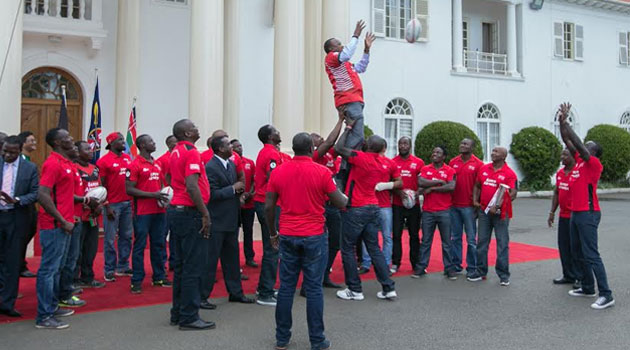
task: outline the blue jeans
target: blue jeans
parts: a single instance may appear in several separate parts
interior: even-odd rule
[[[582,289],[588,293],[595,293],[595,279],[596,279],[600,297],[607,297],[613,295],[608,285],[607,276],[604,265],[598,250],[598,228],[601,218],[601,212],[597,211],[582,211],[580,212],[573,212],[570,220],[571,228],[570,232],[571,236],[572,251],[577,259],[578,263],[577,268],[581,270],[582,282]]]
[[[325,341],[323,317],[324,304],[322,284],[327,261],[328,249],[328,235],[324,233],[316,236],[300,237],[280,235],[280,245],[279,249],[280,261],[279,276],[280,280],[275,317],[276,317],[276,336],[277,344],[283,346],[289,343],[291,337],[292,317],[292,305],[300,271],[303,273],[303,279],[302,288],[306,291],[307,301],[307,319],[310,341],[312,349],[319,349],[320,345]]]
[[[202,276],[207,258],[205,254],[207,242],[200,232],[202,222],[200,212],[191,207],[180,209],[171,206],[168,210],[168,220],[171,227],[171,232],[174,249],[174,256],[173,266],[174,272],[172,305],[171,312],[171,321],[181,324],[186,324],[194,322],[199,319],[200,291]]]
[[[469,275],[476,271],[477,245],[477,232],[476,221],[473,207],[452,207],[450,212],[451,218],[451,256],[456,269],[459,271],[463,270],[462,263],[462,237],[465,229],[466,234],[467,249],[466,260],[466,269]]]
[[[160,281],[166,278],[165,264],[164,257],[166,253],[165,241],[166,229],[166,213],[159,213],[157,214],[139,215],[135,216],[134,225],[134,237],[132,263],[133,274],[131,280],[131,284],[141,283],[145,277],[144,262],[144,253],[148,236],[150,240],[150,257],[153,274],[152,281]]]
[[[440,233],[444,271],[454,271],[454,266],[451,257],[451,237],[450,210],[444,210],[442,211],[432,212],[422,211],[422,239],[420,247],[420,256],[418,266],[413,268],[417,271],[426,269],[429,263],[436,225]]]
[[[114,220],[109,220],[104,214],[104,229],[105,233],[104,246],[104,256],[105,260],[104,269],[105,274],[117,271],[124,271],[129,269],[129,258],[131,251],[132,221],[131,201],[116,203],[109,205],[115,214]],[[116,250],[115,241],[118,234],[118,253]]]
[[[355,254],[357,241],[360,237],[365,244],[368,252],[372,259],[377,279],[382,286],[384,292],[388,292],[394,290],[394,281],[390,278],[387,264],[378,244],[378,235],[380,219],[379,207],[371,205],[360,207],[352,207],[342,213],[342,240],[341,251],[346,285],[352,292],[362,293],[361,281],[357,269],[357,263]]]
[[[255,211],[261,226],[261,231],[263,246],[263,255],[258,287],[257,290],[260,298],[267,298],[273,296],[274,292],[274,288],[276,281],[278,265],[278,251],[273,248],[270,241],[269,232],[266,221],[264,206],[264,203],[259,202],[255,202]],[[277,226],[280,209],[277,206],[276,211],[276,228]]]
[[[388,266],[391,264],[392,252],[392,247],[393,243],[392,238],[392,222],[393,224],[392,207],[384,208],[380,207],[380,215],[381,233],[383,240],[383,246],[382,250],[386,263]],[[372,261],[366,247],[363,243],[363,256],[362,267],[369,269],[371,265]]]
[[[510,276],[509,267],[509,218],[501,219],[500,215],[492,215],[486,214],[481,209],[479,212],[477,253],[477,273],[481,276],[486,276],[488,272],[488,249],[493,229],[495,233],[497,254],[495,269],[497,274],[501,280],[509,280]]]
[[[82,222],[76,222],[72,233],[70,236],[70,242],[66,253],[61,263],[61,268],[59,284],[59,292],[58,296],[60,300],[66,300],[71,298],[73,289],[72,287],[73,283],[78,259],[80,254],[82,235]]]
[[[58,298],[61,264],[70,244],[71,236],[61,229],[56,227],[56,229],[40,230],[40,244],[42,251],[40,267],[37,273],[36,290],[37,298],[38,302],[36,322],[40,322],[52,317],[58,306]]]

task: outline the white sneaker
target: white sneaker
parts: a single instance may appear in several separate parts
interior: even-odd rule
[[[379,291],[377,294],[377,298],[381,299],[392,300],[397,298],[397,294],[395,290],[393,290],[386,293],[382,292],[384,291]]]
[[[392,265],[389,270],[391,275],[392,275],[398,272],[398,266],[396,265]]]
[[[359,293],[351,291],[348,287],[346,289],[338,291],[337,292],[337,297],[346,300],[355,300],[359,301],[364,299],[364,297],[363,293]]]
[[[599,297],[596,301],[595,303],[591,304],[591,308],[599,310],[606,309],[606,308],[614,306],[615,302],[615,301],[611,296],[607,297]]]
[[[579,289],[571,290],[568,293],[568,294],[575,297],[595,297],[596,295],[596,293],[588,294],[584,292],[582,288],[577,288]]]

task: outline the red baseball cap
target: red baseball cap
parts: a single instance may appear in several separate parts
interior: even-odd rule
[[[118,132],[113,132],[109,134],[108,134],[106,138],[106,140],[107,144],[106,149],[109,149],[110,148],[110,144],[120,137],[121,137],[121,134]]]

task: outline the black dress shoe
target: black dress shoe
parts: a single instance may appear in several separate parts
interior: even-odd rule
[[[17,318],[18,317],[22,317],[22,314],[16,310],[15,309],[12,309],[8,310],[0,310],[0,314],[3,314],[9,317],[13,317]]]
[[[34,273],[28,270],[27,270],[20,272],[20,277],[29,278],[33,278],[38,276]]]
[[[260,266],[253,260],[248,260],[247,262],[246,260],[246,265],[252,267],[256,268]]]
[[[170,320],[169,323],[170,326],[175,326],[179,325],[179,321],[174,320]]]
[[[568,279],[563,276],[564,277],[554,279],[553,282],[553,284],[571,284],[575,283],[575,280],[569,279]]]
[[[248,279],[250,278],[246,275],[242,273],[240,275],[240,279],[244,281],[250,280]]]
[[[186,324],[180,324],[179,327],[180,330],[203,330],[214,329],[216,326],[214,322],[208,321],[204,321],[200,319],[199,319],[194,322]]]
[[[206,300],[202,300],[200,303],[200,308],[206,310],[213,310],[217,308],[217,306],[216,305],[211,303]]]
[[[230,295],[228,301],[231,302],[236,302],[240,303],[249,304],[255,303],[255,300],[251,298],[249,298],[243,295],[241,296],[234,296]]]
[[[330,280],[324,280],[323,283],[323,287],[328,288],[340,289],[343,287],[340,285],[335,283]]]

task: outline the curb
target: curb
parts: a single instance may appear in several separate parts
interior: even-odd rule
[[[549,197],[553,196],[553,191],[539,191],[535,192],[523,191],[519,191],[517,197],[518,198],[540,198]],[[598,189],[597,191],[598,195],[605,194],[629,193],[630,193],[630,188],[613,188],[611,189]]]

